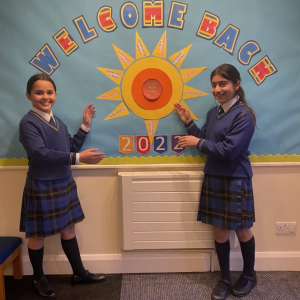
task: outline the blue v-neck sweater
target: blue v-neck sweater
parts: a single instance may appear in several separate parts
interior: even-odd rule
[[[212,108],[207,114],[206,122],[200,130],[193,121],[185,125],[189,135],[197,136],[200,139],[197,145],[198,150],[207,155],[204,169],[204,173],[214,176],[219,176],[245,178],[249,178],[253,176],[251,165],[248,157],[250,154],[248,148],[255,129],[253,114],[249,110],[247,106],[238,101],[238,102],[225,113],[218,115],[218,107]]]
[[[56,125],[53,126],[36,113],[30,110],[21,120],[19,126],[19,137],[20,141],[27,152],[29,169],[28,170],[27,176],[33,179],[42,180],[54,180],[64,178],[71,176],[71,167],[69,166],[76,164],[76,154],[82,146],[88,133],[80,128],[73,138],[69,135],[67,127],[59,118],[55,116]]]

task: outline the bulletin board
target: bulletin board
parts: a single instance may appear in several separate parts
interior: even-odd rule
[[[0,2],[1,45],[0,50],[1,59],[0,78],[1,97],[0,124],[2,130],[0,148],[0,166],[18,166],[27,165],[26,153],[19,141],[19,121],[31,108],[31,103],[25,96],[27,80],[33,75],[42,72],[51,76],[57,87],[57,97],[53,112],[66,124],[71,135],[76,133],[82,122],[83,109],[91,102],[96,108],[90,132],[82,149],[97,148],[108,157],[99,163],[104,165],[198,163],[205,162],[205,157],[194,148],[180,148],[177,144],[178,137],[187,133],[174,108],[174,103],[180,103],[189,109],[198,128],[204,124],[207,112],[217,104],[211,94],[210,74],[219,64],[228,63],[234,65],[240,72],[247,102],[255,111],[258,126],[250,145],[250,161],[255,162],[300,162],[300,61],[299,18],[300,4],[299,0],[251,0],[237,1],[233,0],[181,1],[127,1],[113,0],[65,1],[16,0]]]

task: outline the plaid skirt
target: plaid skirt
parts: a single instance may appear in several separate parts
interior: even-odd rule
[[[42,236],[44,237],[58,234],[68,227],[73,225],[78,222],[82,221],[85,217],[77,194],[77,187],[73,177],[48,181],[36,180],[29,178],[26,179],[23,195],[22,204],[20,226],[20,231],[26,233],[26,238]]]
[[[203,180],[199,206],[197,220],[218,227],[230,230],[240,231],[246,228],[251,228],[255,219],[254,199],[253,195],[252,180],[251,178],[241,178],[219,177],[207,175],[205,173]]]

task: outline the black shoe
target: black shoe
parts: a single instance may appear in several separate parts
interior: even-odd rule
[[[253,288],[254,288],[257,283],[257,279],[256,274],[252,277],[242,274],[237,282],[233,287],[231,291],[232,294],[237,297],[243,297],[249,294]]]
[[[212,292],[211,297],[212,300],[225,300],[229,294],[231,285],[231,282],[225,279],[221,279],[215,287]]]
[[[106,276],[103,274],[95,274],[91,273],[87,270],[85,275],[83,277],[79,277],[74,275],[72,275],[71,280],[72,285],[77,285],[94,283],[103,282],[106,280]]]
[[[56,294],[54,290],[48,282],[46,278],[43,276],[41,279],[37,280],[34,279],[33,282],[34,286],[39,294],[43,297],[48,299],[52,299],[52,298],[56,297]]]

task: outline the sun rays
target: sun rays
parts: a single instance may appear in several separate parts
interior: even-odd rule
[[[120,70],[97,67],[100,71],[117,84],[116,87],[98,96],[97,99],[115,101],[120,102],[114,110],[108,114],[104,121],[125,116],[130,114],[130,112],[145,120],[145,124],[150,142],[152,142],[160,119],[166,117],[174,111],[174,104],[179,102],[190,110],[193,119],[198,119],[184,101],[188,99],[204,96],[209,94],[195,88],[186,85],[186,83],[203,71],[207,67],[199,67],[195,68],[181,69],[181,66],[187,56],[192,44],[173,54],[167,58],[167,35],[165,31],[161,37],[151,55],[137,31],[135,41],[135,59],[116,46],[112,45],[123,70]]]

